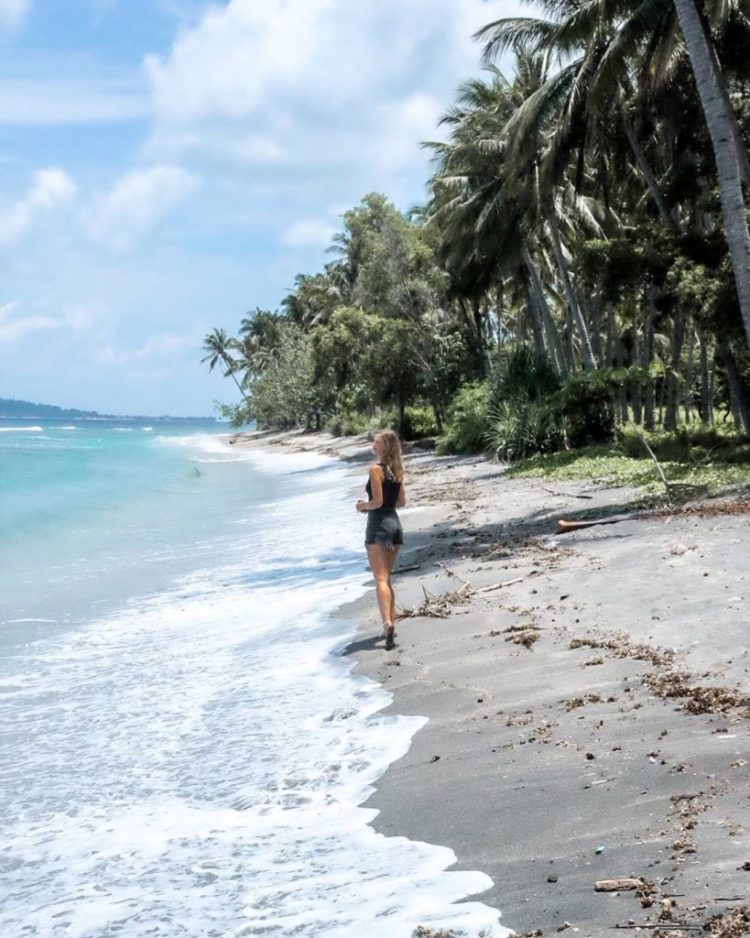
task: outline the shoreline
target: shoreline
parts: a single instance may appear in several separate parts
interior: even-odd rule
[[[389,712],[429,717],[405,756],[388,769],[365,806],[379,810],[372,826],[380,832],[451,847],[458,861],[451,869],[480,870],[493,878],[492,889],[471,898],[501,910],[501,924],[521,934],[547,935],[565,930],[594,938],[616,927],[643,927],[650,935],[684,934],[718,915],[742,935],[750,872],[750,805],[746,782],[749,761],[750,661],[746,647],[748,584],[744,561],[750,541],[748,515],[654,517],[555,536],[554,519],[579,512],[584,488],[587,509],[610,508],[633,497],[632,492],[570,482],[552,495],[538,480],[504,479],[501,467],[479,457],[442,457],[413,449],[406,454],[409,505],[403,515],[407,543],[400,559],[395,585],[400,606],[418,608],[427,595],[437,598],[419,616],[400,621],[395,651],[384,653],[371,593],[345,610],[360,619],[360,633],[344,653],[355,657],[357,671],[375,679],[394,695]],[[356,465],[370,458],[363,439],[296,433],[238,434],[238,441],[321,451]],[[596,891],[597,881],[634,878],[636,888]]]

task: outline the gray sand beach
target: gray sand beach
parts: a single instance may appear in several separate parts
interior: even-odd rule
[[[429,717],[406,756],[389,768],[367,805],[380,811],[373,825],[381,832],[452,847],[459,869],[483,870],[495,886],[477,898],[501,910],[502,924],[522,935],[574,934],[595,937],[621,930],[659,936],[704,933],[729,938],[746,933],[750,922],[750,795],[748,788],[750,689],[748,636],[750,513],[719,511],[666,514],[556,535],[555,520],[632,503],[635,492],[580,483],[557,484],[505,478],[502,467],[482,458],[442,457],[412,448],[406,459],[409,507],[403,512],[406,541],[395,582],[399,605],[419,613],[398,623],[396,649],[385,653],[372,595],[341,611],[361,622],[361,632],[346,651],[356,658],[358,670],[382,683],[393,694],[392,711]],[[251,445],[279,444],[328,452],[352,461],[354,486],[370,453],[364,438],[337,440],[319,434],[260,435]]]

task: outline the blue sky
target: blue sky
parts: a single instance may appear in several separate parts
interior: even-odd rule
[[[428,165],[418,142],[437,137],[436,118],[451,102],[457,84],[479,71],[479,49],[469,38],[476,28],[495,18],[519,13],[519,0],[237,0],[212,4],[193,0],[0,0],[0,396],[120,413],[199,415],[213,413],[213,400],[233,401],[233,387],[200,364],[202,337],[216,325],[234,333],[242,315],[258,306],[275,309],[298,273],[319,270],[341,214],[369,191],[384,191],[402,210],[422,200]]]

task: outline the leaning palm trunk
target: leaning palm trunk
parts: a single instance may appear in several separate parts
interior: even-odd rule
[[[534,345],[538,356],[546,357],[543,329],[540,312],[536,303],[530,284],[527,281],[525,292],[526,292],[528,319],[531,324],[534,341]]]
[[[656,178],[628,116],[623,112],[622,117],[623,127],[637,164],[662,219],[668,230],[675,234],[678,234],[678,227],[662,193]]]
[[[557,374],[564,376],[567,370],[558,331],[546,301],[537,267],[525,243],[522,248],[522,258],[529,277],[530,291],[540,317],[546,339],[547,353]]]
[[[716,164],[724,224],[734,275],[739,304],[746,335],[750,343],[750,236],[742,190],[742,165],[733,131],[733,117],[721,88],[723,77],[718,70],[695,0],[674,0],[677,16],[687,49],[712,143]]]
[[[585,371],[589,373],[597,367],[588,329],[579,305],[566,264],[561,244],[553,207],[549,217],[548,224],[554,252],[571,317],[580,336],[583,361]]]

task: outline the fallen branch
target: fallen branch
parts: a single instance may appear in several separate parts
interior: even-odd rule
[[[625,521],[637,520],[645,518],[652,517],[652,512],[636,512],[628,514],[602,519],[593,519],[585,521],[574,521],[566,519],[558,519],[555,529],[556,533],[561,534],[596,526],[615,524]]]
[[[421,568],[422,564],[418,563],[406,566],[402,566],[393,571],[391,575],[394,575],[416,570]]]
[[[467,581],[460,577],[454,572],[447,567],[446,565],[439,561],[435,561],[436,566],[437,566],[444,570],[448,576],[458,580],[465,586],[470,585],[469,581]]]
[[[655,454],[644,436],[637,427],[631,424],[634,428],[636,434],[642,444],[655,465],[662,482],[664,485],[667,492],[670,490],[670,483],[667,479]]]
[[[650,923],[634,924],[617,924],[611,927],[617,930],[659,929],[666,928],[682,931],[702,931],[703,927],[698,925],[682,924],[677,924],[670,921],[652,924]]]
[[[590,500],[593,499],[593,495],[571,493],[567,492],[563,492],[551,489],[546,487],[542,487],[543,490],[553,495],[560,497],[567,497]]]
[[[519,583],[530,577],[540,575],[541,571],[533,571],[526,576],[523,576],[499,583],[474,590],[475,594],[482,594],[498,590],[499,589]]]
[[[595,891],[607,891],[605,892],[615,891],[634,890],[644,886],[644,882],[641,878],[625,877],[624,878],[606,879],[595,882]]]

